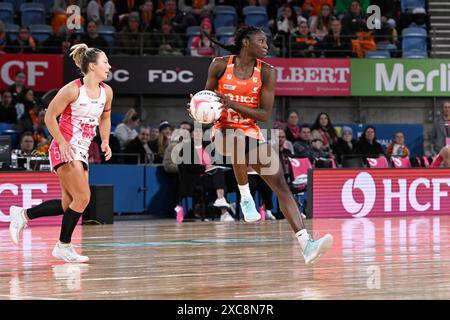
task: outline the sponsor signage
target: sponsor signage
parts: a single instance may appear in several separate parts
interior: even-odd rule
[[[264,60],[275,67],[277,72],[276,95],[285,96],[350,96],[350,59],[293,59],[274,58]]]
[[[12,172],[8,173],[0,173],[0,227],[9,227],[9,208],[13,205],[26,208],[30,208],[40,204],[46,200],[61,199],[61,193],[59,181],[56,175],[48,172]],[[30,221],[30,226],[41,225],[60,225],[62,215],[60,216],[42,218]]]
[[[18,71],[23,70],[26,75],[26,80],[25,85],[37,92],[45,92],[54,89],[59,89],[63,84],[63,60],[62,55],[40,54],[4,54],[0,56],[0,92],[14,83],[15,76]]]
[[[141,94],[164,95],[187,95],[191,93],[195,93],[203,89],[206,83],[208,69],[211,59],[188,57],[181,58],[177,57],[133,56],[110,56],[109,61],[112,67],[108,78],[105,82],[111,86],[116,94]],[[64,82],[67,83],[81,76],[71,58],[65,59],[64,76]]]
[[[448,96],[450,92],[450,65],[449,60],[445,59],[353,59],[351,62],[351,96]]]
[[[330,170],[318,169],[313,170],[308,180],[312,201],[310,209],[314,218],[347,218],[409,216],[420,215],[429,216],[450,214],[450,173],[448,169],[421,169],[334,169],[331,175]]]

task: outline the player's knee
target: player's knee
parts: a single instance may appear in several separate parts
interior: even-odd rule
[[[89,204],[91,195],[89,190],[80,194],[76,197],[74,197],[74,201],[76,201],[78,206],[83,208],[85,209]]]

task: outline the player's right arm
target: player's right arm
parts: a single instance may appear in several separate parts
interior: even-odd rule
[[[227,61],[226,58],[222,57],[216,57],[218,58],[214,58],[209,67],[208,72],[208,76],[207,81],[205,86],[205,90],[209,90],[214,91],[218,89],[218,81],[221,75],[223,75],[227,65]]]
[[[67,162],[72,161],[74,157],[74,148],[70,144],[64,137],[61,132],[57,121],[57,117],[60,116],[67,106],[78,98],[79,92],[78,87],[74,81],[61,88],[53,99],[50,103],[45,116],[45,123],[51,135],[58,145],[61,155],[62,161]]]

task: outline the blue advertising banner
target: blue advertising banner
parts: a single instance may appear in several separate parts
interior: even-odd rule
[[[395,133],[400,131],[404,134],[405,138],[406,145],[410,152],[410,156],[419,156],[423,155],[423,126],[419,124],[374,124],[373,127],[375,128],[376,132],[377,141],[382,145],[385,151],[387,147],[392,141]],[[343,124],[335,126],[338,136],[341,136],[341,131],[343,126],[347,126],[352,128],[354,137],[355,139],[359,139],[367,125],[349,124]]]

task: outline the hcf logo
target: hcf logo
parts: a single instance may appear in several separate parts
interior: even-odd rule
[[[372,177],[368,172],[362,172],[357,175],[355,179],[350,179],[346,181],[343,187],[341,195],[341,200],[345,210],[353,215],[353,217],[363,217],[367,215],[372,209],[375,203],[376,197],[376,186],[374,181]],[[363,193],[363,199],[362,203],[356,201],[354,197],[353,190],[358,189]]]
[[[355,217],[363,217],[371,213],[374,207],[377,197],[382,197],[380,205],[381,213],[402,212],[410,212],[441,211],[443,199],[445,202],[445,208],[448,208],[448,190],[450,186],[450,178],[439,177],[427,178],[419,176],[414,179],[397,178],[383,179],[377,185],[372,175],[366,172],[362,172],[357,175],[355,179],[349,179],[344,183],[341,194],[341,201],[344,209]],[[357,188],[359,195],[355,197]]]

